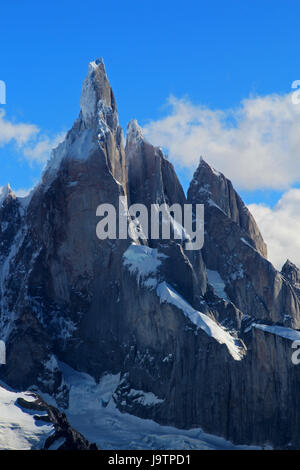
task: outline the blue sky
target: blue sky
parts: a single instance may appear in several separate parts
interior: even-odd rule
[[[80,86],[87,71],[87,62],[102,55],[117,99],[121,125],[125,128],[129,119],[136,118],[144,126],[163,120],[171,112],[166,103],[170,95],[186,100],[195,107],[204,106],[212,111],[238,108],[242,100],[251,97],[290,93],[292,81],[300,77],[299,63],[300,25],[300,3],[296,1],[257,0],[198,1],[116,1],[112,2],[88,0],[82,2],[65,0],[46,2],[18,0],[1,5],[0,43],[1,47],[0,78],[7,84],[7,104],[0,108],[5,111],[5,119],[13,123],[27,123],[38,127],[37,141],[45,139],[50,143],[60,134],[70,128],[79,111]],[[15,189],[31,187],[39,177],[43,165],[24,157],[24,146],[18,147],[13,139],[0,146],[0,186],[9,181]],[[267,182],[258,188],[246,184],[229,169],[229,174],[247,202],[265,202],[272,206],[288,188],[297,186],[297,180],[275,187]],[[186,169],[184,161],[174,159],[185,187],[195,165],[191,164]],[[199,141],[199,156],[203,150]]]

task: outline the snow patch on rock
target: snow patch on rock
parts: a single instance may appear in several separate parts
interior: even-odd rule
[[[218,271],[217,271],[206,269],[208,280],[208,282],[212,285],[216,292],[219,297],[225,299],[226,301],[230,301],[225,291],[225,284]]]
[[[143,406],[150,407],[164,402],[164,400],[159,398],[151,392],[145,392],[141,390],[139,390],[131,389],[127,396],[133,400],[133,402]]]
[[[159,253],[157,249],[150,248],[150,247],[141,245],[131,244],[129,248],[127,249],[123,255],[123,262],[124,266],[128,269],[130,273],[136,275],[138,284],[140,282],[148,288],[152,288],[156,287],[157,283],[157,273],[158,269],[161,264],[163,259],[167,258],[167,256],[161,253]]]
[[[238,345],[238,341],[233,337],[227,331],[206,315],[196,310],[184,299],[170,286],[165,282],[161,282],[157,288],[157,293],[161,300],[161,302],[165,302],[173,305],[182,311],[189,320],[208,335],[220,343],[226,345],[229,352],[235,360],[240,360],[243,356],[241,348]]]

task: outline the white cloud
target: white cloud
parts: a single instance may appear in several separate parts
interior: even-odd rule
[[[5,111],[0,109],[0,146],[5,145],[12,141],[16,142],[19,147],[25,144],[31,139],[35,137],[39,133],[39,129],[36,125],[23,123],[16,123],[12,122],[5,118]]]
[[[195,169],[201,155],[218,170],[222,171],[239,188],[254,190],[262,188],[282,189],[287,190],[274,208],[261,204],[251,204],[249,208],[253,214],[261,230],[268,247],[269,258],[279,270],[288,258],[300,267],[300,189],[289,189],[296,183],[300,182],[300,105],[293,104],[291,93],[283,96],[273,95],[262,97],[253,97],[242,101],[238,109],[222,111],[200,106],[196,106],[186,99],[169,98],[171,110],[168,116],[157,121],[153,121],[144,127],[145,134],[150,141],[167,149],[171,159],[180,165]]]
[[[252,204],[248,206],[256,220],[264,238],[268,246],[268,257],[275,267],[280,270],[286,259],[290,259],[294,263],[300,267],[300,189],[291,189],[284,194],[273,209],[263,204]]]
[[[52,138],[45,136],[41,136],[34,142],[27,146],[23,148],[23,153],[26,159],[31,162],[42,163],[40,164],[46,163],[49,158],[51,150],[57,147],[59,143],[63,141],[65,137],[65,133],[60,133]]]
[[[201,106],[196,106],[186,99],[178,99],[172,96],[168,101],[172,111],[168,116],[157,121],[152,121],[144,127],[145,136],[153,143],[167,149],[172,160],[181,165],[195,169],[201,154],[211,164],[231,179],[237,187],[245,189],[271,188],[282,189],[287,189],[296,182],[300,181],[300,105],[293,104],[291,93],[283,96],[273,95],[262,97],[255,97],[243,100],[239,108],[225,111],[214,110]]]
[[[31,163],[44,164],[49,159],[51,150],[56,147],[65,138],[65,133],[60,133],[52,137],[41,134],[41,131],[39,127],[33,124],[23,123],[16,123],[6,118],[4,110],[0,110],[0,146],[3,146],[14,141],[16,143],[18,152],[21,153],[24,158]]]

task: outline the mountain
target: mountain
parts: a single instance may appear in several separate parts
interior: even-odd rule
[[[117,446],[116,441],[106,442],[101,433],[106,432],[100,417],[118,425],[126,418],[128,437],[136,422],[150,432],[148,419],[155,421],[157,437],[161,432],[159,426],[167,426],[173,437],[178,434],[193,437],[191,429],[198,429],[199,440],[195,447],[205,446],[207,433],[224,438],[214,442],[226,447],[224,439],[238,445],[272,446],[278,448],[299,447],[298,423],[300,416],[297,390],[300,373],[292,361],[292,341],[300,338],[299,301],[294,283],[283,273],[279,273],[267,259],[266,245],[253,218],[229,180],[202,159],[195,173],[186,197],[173,167],[161,150],[147,141],[135,120],[128,124],[125,144],[118,120],[116,102],[108,80],[103,60],[92,61],[82,87],[79,115],[65,139],[53,152],[40,182],[27,198],[17,198],[9,187],[2,190],[0,202],[0,338],[6,342],[7,363],[0,368],[0,380],[19,392],[26,390],[34,391],[66,413],[72,426],[101,447]],[[143,204],[148,208],[176,204],[182,212],[187,204],[204,204],[205,240],[202,250],[188,250],[185,242],[189,237],[183,226],[168,216],[173,232],[182,234],[182,239],[154,237],[110,238],[99,240],[96,229],[99,219],[97,209],[100,204],[109,204],[118,209],[120,198],[123,221],[146,232],[147,220],[143,226],[131,211],[132,205]],[[151,440],[151,446],[172,446],[158,438]],[[136,433],[126,445],[139,446]]]

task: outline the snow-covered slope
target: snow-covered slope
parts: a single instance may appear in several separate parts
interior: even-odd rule
[[[275,325],[267,325],[255,323],[254,322],[251,326],[251,327],[256,328],[269,333],[280,336],[287,339],[291,341],[299,341],[300,339],[300,332],[296,330],[289,328],[279,326]]]
[[[0,450],[19,450],[42,449],[47,437],[54,432],[54,428],[52,424],[35,420],[34,416],[36,412],[22,409],[17,403],[17,398],[22,398],[27,401],[34,401],[35,397],[31,397],[30,393],[17,393],[9,391],[0,385]],[[46,414],[46,412],[39,412],[39,415]]]
[[[70,391],[70,400],[69,407],[66,413],[70,424],[84,435],[88,440],[97,444],[100,449],[164,449],[168,450],[197,449],[209,450],[218,449],[252,449],[256,447],[246,446],[236,446],[222,438],[204,433],[201,428],[189,430],[184,430],[168,426],[162,426],[151,420],[142,419],[126,413],[122,413],[116,408],[113,397],[114,392],[119,384],[121,374],[104,375],[98,385],[93,378],[87,374],[78,372],[64,364],[60,363],[66,383]]]
[[[167,302],[177,307],[196,325],[219,343],[226,345],[230,353],[235,360],[240,360],[243,356],[241,347],[239,345],[239,341],[232,337],[229,332],[228,332],[206,315],[194,309],[173,289],[164,281],[157,286],[157,293],[161,300],[161,302]]]

